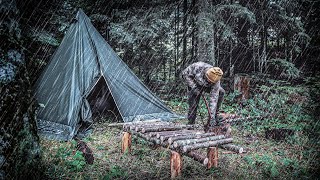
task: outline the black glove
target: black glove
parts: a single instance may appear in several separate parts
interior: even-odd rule
[[[200,95],[200,90],[196,87],[195,87],[191,89],[191,93],[196,95]]]
[[[216,121],[219,126],[221,124],[226,120],[222,117],[224,116],[218,115],[216,115]]]
[[[216,118],[214,117],[212,117],[210,121],[210,124],[208,124],[212,127],[216,126],[217,125]]]

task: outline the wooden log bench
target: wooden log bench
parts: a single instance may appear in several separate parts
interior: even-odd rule
[[[142,138],[149,142],[166,148],[170,148],[171,152],[170,164],[171,168],[171,178],[175,178],[181,175],[182,160],[182,156],[187,156],[199,162],[207,168],[218,167],[218,148],[220,148],[238,153],[242,153],[245,151],[242,147],[232,144],[233,138],[224,136],[223,134],[216,134],[212,132],[207,133],[200,129],[201,127],[194,125],[188,125],[178,124],[166,122],[153,122],[149,123],[123,123],[122,149],[122,153],[131,151],[131,141],[132,135]],[[205,155],[200,153],[196,150],[207,148],[207,152]]]

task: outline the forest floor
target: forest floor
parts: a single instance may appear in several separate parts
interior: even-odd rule
[[[273,114],[273,116],[244,122],[232,126],[232,135],[234,143],[245,148],[247,152],[242,154],[236,154],[219,148],[219,161],[218,168],[207,169],[199,163],[187,157],[183,156],[182,175],[179,179],[319,179],[319,165],[320,141],[319,137],[320,125],[319,121],[315,120],[312,114],[317,107],[316,102],[318,98],[311,97],[319,97],[317,93],[320,86],[320,82],[309,88],[302,85],[294,86],[289,84],[270,80],[268,85],[261,85],[255,89],[255,95],[245,102],[237,103],[238,96],[236,92],[227,94],[221,108],[224,112],[237,114],[244,117],[251,116],[262,116],[266,114]],[[102,119],[95,123],[93,133],[84,140],[92,150],[95,158],[92,165],[86,164],[82,155],[76,148],[76,141],[60,142],[41,138],[41,145],[43,153],[43,161],[46,166],[45,173],[50,179],[170,179],[170,150],[162,147],[146,145],[149,144],[140,138],[133,137],[132,144],[132,152],[121,154],[121,144],[122,130],[108,127],[110,120]],[[266,129],[285,128],[293,130],[294,134],[281,141],[265,138]],[[188,108],[186,98],[178,99],[171,99],[165,102],[169,107],[179,114],[185,114]],[[196,123],[203,125],[201,119],[206,119],[207,111],[203,101],[201,100]],[[180,123],[187,123],[184,119]]]
[[[48,166],[47,175],[53,179],[170,179],[170,150],[159,146],[148,146],[146,142],[139,138],[133,137],[132,148],[132,152],[123,154],[121,152],[121,142],[122,130],[108,127],[108,123],[100,123],[95,125],[94,133],[84,140],[94,152],[94,163],[91,165],[85,164],[83,158],[76,153],[76,141],[64,142],[59,142],[42,139],[41,143],[43,148],[44,158]],[[218,168],[206,169],[204,166],[188,157],[183,157],[182,175],[180,179],[236,179],[283,178],[294,178],[301,179],[308,178],[306,171],[310,168],[309,160],[304,157],[303,147],[297,144],[293,145],[290,141],[286,142],[278,142],[264,138],[262,134],[253,135],[249,133],[245,133],[237,127],[233,127],[233,133],[234,143],[245,147],[247,152],[242,154],[238,154],[219,149],[219,163]]]

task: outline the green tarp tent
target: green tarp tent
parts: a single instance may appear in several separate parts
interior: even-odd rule
[[[36,99],[41,106],[38,113],[38,128],[40,133],[50,138],[64,140],[69,140],[75,136],[79,131],[81,124],[88,124],[92,123],[92,106],[89,105],[88,96],[101,79],[105,81],[106,88],[109,92],[123,121],[126,122],[155,119],[170,120],[182,117],[170,111],[137,77],[129,68],[117,55],[94,27],[84,12],[80,9],[76,16],[76,20],[70,27],[64,38],[43,73],[37,81],[35,91]]]

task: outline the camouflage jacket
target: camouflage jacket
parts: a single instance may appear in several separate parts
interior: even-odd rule
[[[205,91],[210,93],[210,107],[211,117],[215,117],[217,108],[217,104],[219,95],[219,89],[221,88],[220,81],[217,81],[219,82],[213,84],[208,82],[205,76],[206,70],[214,66],[211,65],[203,62],[197,62],[190,65],[184,70],[182,72],[182,77],[188,86],[192,89],[194,88],[198,88],[201,92]]]

